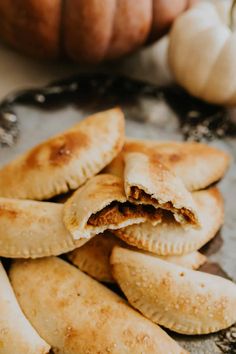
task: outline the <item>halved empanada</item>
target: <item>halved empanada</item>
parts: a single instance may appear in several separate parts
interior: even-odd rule
[[[236,321],[236,284],[230,281],[220,277],[205,273],[187,269],[183,267],[172,264],[155,257],[119,247],[115,247],[112,252],[111,260],[113,276],[121,287],[131,305],[137,309],[148,318],[155,322],[179,333],[188,334],[205,334],[218,331],[228,327]]]
[[[84,244],[88,240],[84,239],[75,241],[70,233],[65,227],[62,220],[63,205],[54,203],[34,201],[10,199],[6,198],[0,198],[0,256],[12,258],[31,258],[44,257],[52,255],[57,255],[68,252]]]
[[[21,199],[38,199],[36,200],[48,199],[58,194],[65,193],[71,189],[76,189],[92,176],[96,174],[106,166],[120,151],[124,142],[124,115],[120,109],[114,109],[95,114],[83,120],[69,130],[57,135],[33,148],[5,166],[0,171],[0,196]]]
[[[0,288],[1,286],[0,295],[0,354],[44,354],[49,353],[50,347],[39,335],[32,326],[23,313],[17,301],[14,293],[4,269],[0,262]]]
[[[124,178],[125,192],[128,200],[134,203],[139,203],[152,205],[156,208],[160,208],[171,211],[178,222],[183,223],[187,223],[195,225],[199,223],[196,206],[190,192],[186,188],[180,178],[179,178],[168,169],[160,160],[154,159],[152,153],[144,152],[125,152],[124,157],[125,166],[124,173]]]
[[[95,236],[83,246],[76,249],[68,254],[67,256],[70,261],[81,270],[99,281],[113,283],[115,282],[111,272],[110,257],[112,250],[115,246],[121,246],[125,248],[129,248],[131,247],[121,240],[107,231],[107,232]],[[198,252],[193,252],[188,254],[180,256],[170,256],[164,257],[153,254],[152,255],[173,263],[178,264],[191,269],[196,269],[200,267],[206,260],[205,256]],[[149,252],[142,251],[135,248],[131,249],[149,254],[151,253]]]
[[[137,223],[146,221],[147,219],[151,221],[155,224],[161,221],[161,210],[157,209],[152,206],[146,205],[138,205],[130,203],[127,199],[124,192],[123,180],[116,176],[105,174],[100,174],[90,179],[85,185],[78,189],[64,205],[63,221],[66,227],[71,233],[75,239],[82,238],[88,238],[109,229],[116,229]]]
[[[170,255],[180,255],[192,252],[199,249],[206,243],[213,238],[223,223],[224,214],[223,205],[223,200],[219,190],[215,188],[192,193],[198,208],[199,217],[201,224],[200,228],[187,227],[176,222],[172,216],[163,216],[162,223],[155,226],[151,225],[148,221],[137,226],[133,225],[127,227],[119,230],[114,230],[115,235],[122,239],[127,243],[141,249],[165,256]]]
[[[31,322],[40,334],[44,338],[50,343],[54,351],[59,354],[97,353],[132,354],[143,353],[152,354],[175,354],[186,353],[161,328],[155,325],[128,306],[126,302],[117,295],[71,265],[60,259],[54,257],[31,261],[17,261],[10,270],[10,278],[21,307]]]
[[[106,172],[114,174],[123,177],[124,163],[124,152],[142,152],[146,153],[148,151],[152,153],[153,159],[156,159],[164,164],[173,172],[182,179],[187,189],[191,191],[203,189],[222,178],[228,167],[230,158],[227,153],[209,145],[193,142],[162,142],[133,139],[127,139],[127,140],[121,153],[112,161],[110,165],[106,167]]]

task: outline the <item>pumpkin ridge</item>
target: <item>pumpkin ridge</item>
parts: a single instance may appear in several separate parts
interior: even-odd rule
[[[66,2],[66,8],[64,16],[64,39],[65,37],[64,43],[66,54],[73,59],[85,63],[99,63],[104,59],[105,51],[109,41],[112,24],[112,17],[115,13],[114,8],[115,3],[114,0],[104,0],[100,2],[96,0],[71,0]]]
[[[152,16],[151,9],[151,0],[139,0],[134,7],[133,0],[121,0],[115,4],[117,4],[116,11],[116,15],[114,20],[114,24],[112,36],[109,48],[108,46],[107,57],[108,59],[112,59],[119,56],[126,55],[133,51],[145,43],[150,32],[151,20]],[[125,25],[125,32],[124,29],[124,23]]]
[[[183,66],[182,64],[183,69],[182,80],[185,84],[186,86],[189,81],[189,76],[190,72],[185,69],[187,65],[186,64],[190,59],[188,58],[191,58],[192,51],[192,47],[190,46],[188,49],[188,55],[185,56],[185,61],[183,61]],[[194,43],[195,43],[196,38],[197,38],[202,36],[204,32],[208,31],[211,27],[210,25],[209,27],[207,27],[194,34],[191,38],[191,42]],[[190,40],[189,38],[188,40]]]
[[[205,77],[204,81],[199,86],[197,91],[195,87],[195,92],[196,96],[201,96],[201,95],[205,96],[205,93],[204,93],[208,88],[208,83],[209,81],[217,61],[218,57],[223,49],[229,37],[227,38],[222,43],[222,44],[218,49],[214,56],[213,61],[210,63],[208,63],[208,67],[209,67],[207,74]],[[198,32],[194,38],[195,39],[204,36],[204,32],[207,32],[215,29],[217,25],[215,24],[214,26],[212,23],[212,25],[205,29],[205,30]],[[184,78],[185,83],[186,85],[186,81],[188,82],[188,78],[187,80]]]
[[[231,40],[231,36],[229,35],[227,39],[225,40],[224,44],[221,48],[218,54],[215,58],[215,60],[213,64],[211,66],[209,72],[208,79],[205,84],[203,89],[202,89],[200,93],[203,97],[207,97],[207,93],[209,84],[211,81],[212,76],[214,76],[214,72],[216,67],[218,63],[221,59],[221,56],[224,50],[227,46],[228,44]],[[228,98],[226,98],[225,101],[228,101]],[[235,89],[233,92],[234,93]],[[222,104],[224,103],[223,101]]]
[[[236,104],[235,103],[236,97],[236,85],[235,88],[232,94],[227,100],[227,104],[232,105]]]
[[[61,0],[61,4],[60,8],[61,10],[59,22],[59,33],[58,38],[59,55],[63,57],[64,57],[65,52],[64,39],[64,20],[65,16],[64,15],[66,4],[66,0]]]
[[[40,0],[2,0],[0,4],[0,39],[9,44],[16,49],[33,57],[45,59],[56,59],[60,56],[88,64],[98,63],[104,60],[115,59],[126,55],[146,44],[154,41],[167,33],[176,17],[193,4],[196,0],[169,1],[157,0],[102,0]]]
[[[114,6],[112,22],[112,27],[111,25],[109,40],[107,42],[106,49],[105,47],[103,58],[105,58],[108,54],[108,50],[109,52],[110,45],[112,41],[114,31],[115,23],[115,18],[117,7],[117,0],[114,0]]]
[[[219,3],[199,2],[196,6],[179,16],[176,20],[171,31],[168,52],[169,65],[176,82],[191,94],[196,97],[213,104],[234,105],[236,102],[236,85],[233,79],[235,75],[236,37],[236,32],[227,26],[226,7]]]
[[[193,43],[195,38],[204,31],[209,29],[215,22],[208,24],[202,24],[198,31],[194,30],[190,37],[186,37],[179,39],[183,30],[183,22],[185,25],[189,23],[188,17],[193,16],[192,13],[197,12],[197,16],[195,13],[195,17],[199,20],[199,16],[200,8],[194,8],[190,10],[184,14],[178,19],[174,25],[170,35],[170,41],[168,57],[169,64],[178,82],[185,82],[186,86],[186,69],[189,63],[189,58],[191,58],[192,52],[191,44]],[[180,47],[184,48],[188,55],[181,54],[181,60],[179,63],[178,57],[180,54],[176,47],[176,41],[180,41]],[[186,43],[188,44],[189,42],[192,43],[187,47],[190,47],[187,53],[186,49],[187,48]],[[196,18],[193,18],[192,21],[196,21]]]

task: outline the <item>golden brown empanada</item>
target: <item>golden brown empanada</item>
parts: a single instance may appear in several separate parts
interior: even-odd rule
[[[49,353],[50,347],[39,335],[26,318],[17,302],[16,298],[2,264],[0,262],[0,284],[1,288],[0,293],[0,354],[44,354]]]
[[[165,261],[182,266],[183,267],[195,270],[199,268],[201,266],[207,261],[207,257],[199,252],[197,251],[195,251],[190,253],[179,256],[158,256],[150,252],[145,252],[146,254],[151,255],[155,257],[157,257]]]
[[[13,287],[23,311],[40,334],[44,338],[50,343],[54,351],[59,354],[97,353],[128,354],[146,353],[161,354],[165,353],[172,354],[185,353],[174,340],[169,337],[161,328],[155,325],[128,306],[126,302],[117,295],[82,272],[66,262],[58,258],[53,257],[37,260],[15,262],[10,271],[10,276]]]
[[[118,230],[114,230],[115,235],[117,236],[127,243],[141,249],[149,251],[159,255],[167,256],[168,255],[180,255],[192,252],[198,250],[206,243],[213,238],[223,223],[224,214],[223,205],[223,200],[219,190],[215,188],[192,193],[199,211],[199,218],[202,226],[199,228],[195,228],[179,224],[171,216],[162,218],[162,222],[158,225],[154,226],[148,222],[143,223],[139,225],[132,225]]]
[[[124,116],[121,110],[117,108],[95,114],[83,120],[69,130],[57,135],[33,148],[5,166],[0,171],[0,196],[5,197],[21,199],[34,199],[38,200],[47,199],[59,194],[65,193],[71,189],[76,189],[92,176],[96,174],[106,166],[119,152],[122,148],[124,140]]]
[[[76,249],[68,254],[67,256],[70,261],[81,270],[99,281],[113,283],[114,281],[111,273],[110,264],[109,260],[111,252],[114,246],[122,246],[126,244],[111,233],[107,231],[101,234],[95,236],[83,246]]]
[[[112,250],[115,246],[121,246],[125,248],[129,248],[131,247],[109,232],[107,230],[105,233],[94,236],[94,237],[81,247],[80,247],[69,253],[67,256],[70,261],[81,270],[94,278],[99,281],[113,283],[115,282],[111,272],[110,257]],[[206,262],[206,257],[200,253],[196,251],[185,255],[179,256],[168,256],[164,257],[153,254],[152,255],[173,263],[178,264],[191,269],[196,269]],[[133,247],[132,249],[149,254],[152,253],[139,250]]]
[[[0,198],[0,256],[12,258],[33,258],[44,257],[52,255],[57,255],[68,252],[82,245],[87,241],[85,238],[75,241],[70,233],[65,227],[62,220],[62,214],[63,206],[60,204],[46,202]]]
[[[149,220],[156,224],[161,221],[161,210],[157,209],[152,206],[146,205],[137,205],[130,203],[127,199],[124,191],[123,180],[119,177],[107,174],[100,174],[92,178],[84,185],[77,190],[67,201],[64,205],[63,219],[66,227],[71,233],[75,239],[90,237],[103,232],[108,229],[115,229]]]
[[[203,189],[222,178],[228,167],[230,158],[227,153],[217,148],[204,144],[193,142],[174,142],[170,141],[162,142],[133,139],[127,139],[122,151],[111,163],[105,170],[108,173],[114,174],[123,177],[124,163],[124,152],[151,152],[154,160],[160,161],[168,167],[173,172],[182,179],[187,189],[191,191]]]
[[[172,264],[161,259],[123,248],[115,247],[112,252],[111,259],[112,273],[131,305],[152,321],[179,333],[188,334],[204,334],[215,332],[228,327],[236,321],[236,284],[221,277],[205,273],[187,269],[183,267]]]
[[[183,223],[187,223],[195,225],[199,224],[196,206],[191,194],[186,188],[181,180],[156,158],[154,160],[152,152],[124,152],[124,159],[125,166],[124,171],[124,178],[125,192],[128,200],[134,203],[139,203],[152,205],[156,208],[160,208],[171,211],[178,222]]]

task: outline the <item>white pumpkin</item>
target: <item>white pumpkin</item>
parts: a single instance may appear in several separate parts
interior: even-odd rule
[[[218,13],[217,8],[213,3],[205,2],[200,2],[182,15],[177,18],[170,33],[170,39],[168,51],[168,57],[170,68],[177,82],[193,95],[209,102],[219,104],[232,105],[236,105],[236,32],[232,31],[223,19],[225,17]]]

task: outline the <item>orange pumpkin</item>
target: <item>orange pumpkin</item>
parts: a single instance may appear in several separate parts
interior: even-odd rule
[[[165,33],[177,15],[190,6],[195,0],[87,0],[0,0],[0,38],[19,50],[35,57],[52,59],[64,55],[81,62],[96,63],[104,60],[118,58],[131,52],[147,42],[155,40]]]

